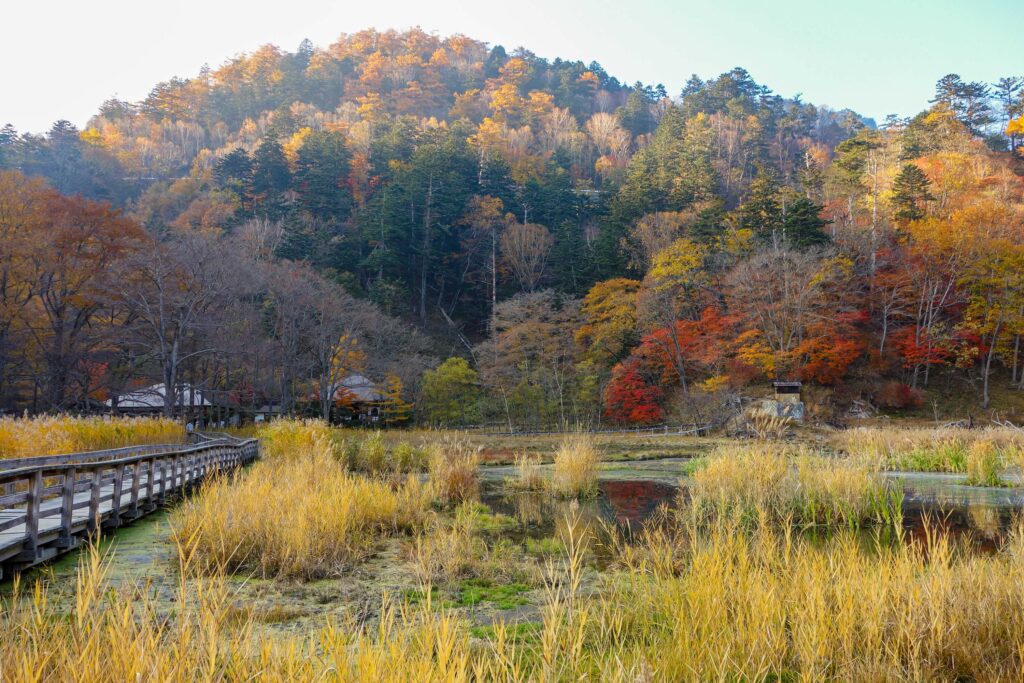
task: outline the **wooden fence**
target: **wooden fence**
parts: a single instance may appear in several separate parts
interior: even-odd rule
[[[244,465],[259,457],[259,443],[253,439],[242,440],[225,435],[213,437],[196,435],[197,445],[164,445],[133,447],[87,453],[6,460],[0,460],[0,559],[0,573],[20,570],[50,559],[77,546],[82,540],[105,529],[112,529],[155,510],[171,497],[185,493],[208,476]]]
[[[527,436],[550,435],[569,435],[578,433],[595,434],[630,434],[654,436],[680,436],[687,435],[706,436],[712,428],[712,424],[703,424],[675,425],[659,425],[630,428],[606,429],[591,429],[573,430],[567,429],[533,430],[525,429],[511,432],[507,431],[482,431],[485,436]],[[475,428],[464,428],[468,431]]]

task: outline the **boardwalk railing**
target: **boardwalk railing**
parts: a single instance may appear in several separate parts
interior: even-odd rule
[[[0,564],[0,572],[24,569],[77,546],[84,538],[101,530],[114,528],[155,510],[168,498],[185,492],[212,474],[229,470],[255,460],[259,454],[259,442],[218,435],[214,438],[204,437],[198,445],[159,445],[76,454],[0,461]]]

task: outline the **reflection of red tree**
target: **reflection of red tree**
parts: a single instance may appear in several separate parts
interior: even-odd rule
[[[601,486],[603,494],[617,523],[637,528],[650,516],[659,505],[673,501],[677,493],[677,488],[667,483],[649,480],[614,480],[602,482]]]

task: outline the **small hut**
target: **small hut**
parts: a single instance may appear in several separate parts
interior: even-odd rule
[[[804,406],[801,395],[802,382],[789,380],[777,380],[772,382],[774,393],[774,399],[765,402],[763,408],[779,417],[787,417],[797,420],[802,420],[804,416]]]
[[[105,406],[115,412],[132,415],[158,415],[164,413],[168,393],[163,383],[159,383],[122,394],[105,401]],[[188,384],[183,384],[177,389],[175,403],[170,412],[176,415],[182,415],[190,418],[202,414],[215,405],[205,396],[203,391]]]
[[[342,409],[340,413],[340,420],[347,422],[378,422],[380,418],[380,405],[387,398],[381,387],[363,375],[356,373],[347,376],[337,384],[333,396],[334,400]]]

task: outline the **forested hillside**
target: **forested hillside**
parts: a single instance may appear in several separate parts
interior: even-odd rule
[[[146,381],[189,382],[247,406],[274,401],[325,411],[337,400],[332,387],[347,373],[358,369],[388,388],[388,411],[397,421],[415,402],[417,418],[440,423],[501,421],[513,424],[636,423],[703,418],[751,388],[778,377],[832,388],[840,403],[858,399],[889,410],[920,406],[937,384],[973,394],[988,408],[994,386],[1024,391],[1024,162],[1017,147],[1024,130],[1021,78],[1004,78],[990,85],[943,77],[929,108],[911,119],[872,120],[775,94],[742,69],[667,87],[621,83],[595,62],[551,60],[458,36],[442,37],[417,31],[346,34],[325,49],[304,42],[294,53],[267,46],[190,78],[159,83],[142,103],[108,100],[82,131],[61,120],[44,136],[0,130],[0,406],[6,410],[76,409]]]

